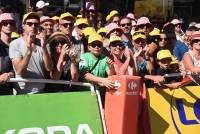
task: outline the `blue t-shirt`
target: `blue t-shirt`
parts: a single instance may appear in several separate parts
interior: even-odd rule
[[[188,52],[189,48],[188,47],[185,43],[182,42],[177,40],[174,47],[173,51],[173,55],[180,61],[181,61],[184,55],[184,53]]]

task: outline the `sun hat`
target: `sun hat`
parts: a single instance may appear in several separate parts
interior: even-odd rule
[[[140,17],[137,21],[137,25],[136,23],[137,26],[145,24],[151,24],[151,23],[147,17]]]
[[[86,2],[86,10],[94,10],[95,9],[94,4],[93,2]]]
[[[36,3],[36,8],[39,9],[43,8],[50,5],[48,4],[50,3],[45,3],[45,2],[41,0]]]
[[[40,17],[40,22],[41,24],[47,21],[49,21],[53,23],[55,21],[53,19],[48,16],[44,16]]]
[[[174,19],[170,22],[174,25],[181,24],[183,23],[181,21],[177,19]]]
[[[59,20],[59,17],[58,16],[54,16],[51,18],[55,21]]]
[[[170,51],[168,50],[161,50],[157,52],[157,60],[161,60],[167,58],[172,58],[172,55]]]
[[[159,36],[160,34],[160,30],[158,28],[154,28],[153,31],[152,31],[148,34],[151,36]]]
[[[97,34],[93,34],[89,36],[88,40],[88,44],[90,44],[96,41],[102,42],[102,38],[99,34],[95,33]]]
[[[126,17],[132,20],[135,20],[135,15],[132,13],[128,13]]]
[[[178,62],[177,58],[172,55],[172,60],[170,64],[172,65],[173,64],[177,64]]]
[[[106,29],[107,28],[104,27],[100,28],[97,32],[98,34],[102,33],[106,33]]]
[[[12,32],[11,35],[12,40],[14,38],[19,38],[20,36],[21,35],[16,32]]]
[[[2,21],[9,20],[13,20],[14,22],[14,18],[12,14],[10,13],[4,13],[0,15],[0,24]]]
[[[74,21],[74,17],[71,13],[67,12],[62,14],[61,13],[59,20],[67,18],[72,18]]]
[[[107,29],[107,33],[105,34],[109,35],[111,31],[115,30],[116,29],[117,29],[122,32],[123,32],[121,28],[115,23],[109,23],[106,28]]]
[[[109,40],[109,44],[113,43],[114,42],[122,42],[122,41],[121,37],[113,35],[114,36],[111,36]]]
[[[132,36],[132,39],[135,40],[141,38],[142,39],[146,39],[146,35],[145,34],[141,32],[135,31]]]
[[[25,14],[24,14],[22,22],[23,22],[24,24],[27,19],[28,18],[32,16],[39,20],[40,22],[40,18],[39,15],[35,12],[30,12]]]
[[[79,20],[78,18],[74,24],[74,26],[78,26],[82,24],[84,24],[88,26],[89,24],[87,19],[85,18],[79,18]]]
[[[55,32],[47,39],[47,43],[49,43],[49,44],[56,38],[62,38],[66,40],[66,42],[70,43],[70,40],[68,36],[62,32]]]
[[[92,27],[87,27],[85,28],[84,28],[82,32],[85,37],[89,36],[93,34],[97,34],[95,29]]]
[[[115,16],[115,15],[119,15],[119,12],[117,10],[113,10],[110,12],[110,16],[111,18]]]
[[[193,31],[192,38],[191,40],[199,39],[200,41],[200,31],[195,31],[194,33]]]

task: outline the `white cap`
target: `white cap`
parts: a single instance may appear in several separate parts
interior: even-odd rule
[[[40,9],[46,6],[49,6],[49,3],[45,3],[44,1],[40,0],[36,3],[36,8],[39,9]]]

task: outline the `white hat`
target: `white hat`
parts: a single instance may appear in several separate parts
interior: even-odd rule
[[[46,6],[49,6],[49,3],[45,3],[44,1],[40,0],[36,3],[36,8],[39,9],[40,9]]]

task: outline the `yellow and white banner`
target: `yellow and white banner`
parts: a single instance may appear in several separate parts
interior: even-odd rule
[[[148,91],[148,108],[152,134],[199,134],[200,132],[200,86],[186,86],[188,87],[184,87],[177,89],[173,90],[167,89],[157,89],[149,88]]]

